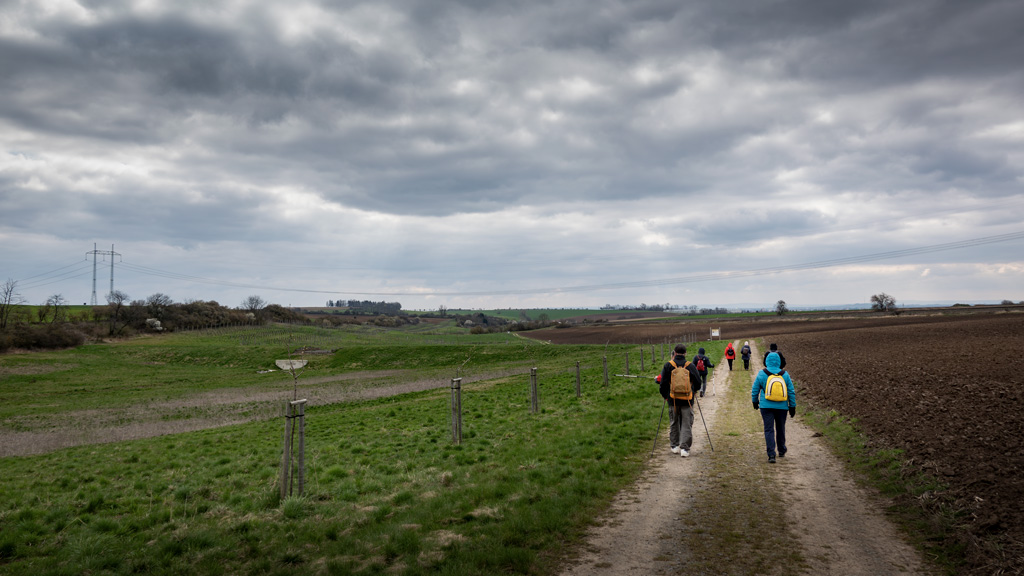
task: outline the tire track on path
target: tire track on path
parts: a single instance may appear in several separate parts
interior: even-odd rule
[[[800,420],[800,391],[797,387],[798,416],[787,420],[786,432],[788,453],[785,458],[778,458],[776,481],[782,484],[787,520],[797,535],[811,574],[856,576],[932,574],[936,571],[924,562],[919,551],[909,544],[904,536],[883,514],[885,503],[881,496],[856,484],[841,462],[826,445],[824,440]],[[798,383],[799,370],[790,376]],[[757,357],[757,369],[761,370],[761,359]]]

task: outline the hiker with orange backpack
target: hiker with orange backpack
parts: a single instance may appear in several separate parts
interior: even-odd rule
[[[687,457],[692,444],[692,426],[694,419],[693,406],[696,392],[701,388],[701,378],[695,366],[686,360],[686,345],[679,344],[674,347],[674,358],[665,364],[661,373],[660,392],[670,408],[669,442],[672,453]]]
[[[784,457],[787,451],[785,429],[787,414],[795,418],[796,410],[795,390],[789,374],[781,368],[780,354],[771,351],[766,358],[766,366],[753,381],[751,395],[753,408],[760,411],[762,417],[768,458],[769,463],[776,463],[776,447],[779,457]]]

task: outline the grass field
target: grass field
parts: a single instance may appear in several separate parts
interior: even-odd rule
[[[222,390],[265,388],[281,394],[280,405],[291,398],[291,379],[278,371],[271,385],[260,371],[299,346],[335,352],[305,356],[311,362],[299,380],[357,372],[367,374],[419,373],[440,376],[504,371],[507,375],[462,385],[463,443],[452,442],[448,387],[367,401],[310,406],[306,418],[306,494],[280,499],[278,488],[284,419],[274,418],[195,432],[63,449],[42,455],[0,458],[0,574],[270,574],[298,572],[332,574],[422,574],[544,573],[556,562],[561,545],[577,538],[616,491],[636,478],[652,439],[660,406],[649,355],[644,378],[620,378],[628,351],[634,375],[639,371],[639,348],[623,346],[546,346],[504,334],[478,336],[364,329],[333,330],[279,328],[262,331],[222,330],[167,335],[65,351],[0,356],[0,436],[35,426],[66,427],[83,409],[112,410]],[[530,367],[538,367],[540,411],[531,413],[528,376]],[[575,397],[576,361],[581,363],[583,396]],[[611,379],[604,386],[603,357],[607,354]],[[717,342],[703,344],[718,355]]]

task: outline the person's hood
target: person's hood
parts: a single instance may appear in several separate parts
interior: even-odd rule
[[[728,343],[727,346],[728,349],[732,349],[733,347],[732,343]]]
[[[766,367],[770,372],[774,373],[778,373],[781,369],[781,360],[778,353],[772,352],[767,355],[765,362]]]

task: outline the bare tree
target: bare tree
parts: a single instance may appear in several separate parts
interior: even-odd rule
[[[50,317],[50,324],[63,323],[66,319],[67,307],[68,303],[62,294],[54,294],[48,298],[44,306],[40,311],[40,320],[45,321],[43,310],[47,310],[46,314]]]
[[[785,301],[780,299],[776,304],[775,309],[775,313],[780,316],[785,314],[789,311]]]
[[[148,314],[152,317],[162,321],[165,309],[173,305],[173,301],[168,295],[158,292],[148,297],[144,304]]]
[[[106,295],[110,314],[110,325],[109,332],[111,336],[118,332],[117,326],[117,322],[125,313],[125,307],[130,300],[129,295],[119,290],[114,290]]]
[[[261,315],[261,311],[267,306],[267,302],[257,295],[250,295],[242,301],[241,308],[247,310],[252,314],[254,318],[259,318]]]
[[[871,296],[870,300],[872,305],[872,310],[883,312],[893,312],[896,308],[896,301],[894,297],[883,292]]]
[[[13,307],[21,305],[25,301],[17,291],[17,281],[10,278],[0,285],[0,330],[6,329]]]

